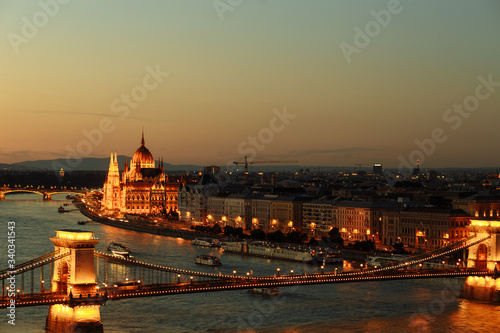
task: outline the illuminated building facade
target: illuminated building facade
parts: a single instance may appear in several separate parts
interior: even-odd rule
[[[168,176],[164,173],[163,162],[157,168],[153,156],[146,147],[143,133],[140,147],[136,150],[129,164],[126,160],[124,168],[120,178],[120,176],[116,152],[111,154],[108,174],[103,189],[104,193],[101,205],[104,211],[109,214],[113,214],[122,215],[126,214],[145,215],[159,215],[171,212],[178,212],[178,196],[179,182],[170,182]]]
[[[402,210],[399,214],[399,231],[398,236],[401,242],[408,246],[416,248],[431,249],[442,247],[469,236],[467,228],[470,218],[463,210],[456,210],[433,208],[410,208]]]

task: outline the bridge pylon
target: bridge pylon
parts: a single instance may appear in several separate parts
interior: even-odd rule
[[[43,193],[43,200],[46,201],[52,200],[51,195],[50,193]]]
[[[0,194],[0,200],[5,200],[5,192],[1,191]]]
[[[95,278],[94,255],[95,245],[100,241],[94,237],[94,232],[69,229],[56,231],[57,236],[50,238],[56,249],[62,254],[70,252],[70,254],[55,262],[51,284],[51,291],[68,296],[68,304],[58,304],[50,306],[49,314],[46,323],[46,330],[50,332],[85,332],[90,330],[94,332],[103,332],[103,327],[100,317],[100,307],[105,297],[99,294],[98,285]]]
[[[482,277],[472,276],[468,277],[465,283],[463,293],[464,297],[483,300],[487,301],[500,302],[500,220],[481,220],[471,220],[471,224],[467,227],[470,233],[476,233],[478,238],[490,236],[488,239],[469,248],[469,255],[467,261],[467,268],[486,269],[492,273],[490,277]]]

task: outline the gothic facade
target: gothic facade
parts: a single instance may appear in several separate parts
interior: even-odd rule
[[[158,168],[150,151],[146,148],[143,133],[140,147],[135,152],[130,162],[125,161],[124,169],[121,175],[119,170],[116,152],[111,154],[108,174],[103,189],[104,192],[101,204],[102,209],[108,214],[114,214],[123,216],[124,214],[147,215],[160,215],[165,213],[178,211],[178,196],[179,182],[169,181],[168,176],[164,172],[162,160]]]

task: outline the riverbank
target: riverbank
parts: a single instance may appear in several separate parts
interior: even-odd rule
[[[74,201],[73,203],[80,211],[83,215],[96,222],[115,227],[140,232],[142,232],[170,237],[177,237],[189,240],[200,238],[209,238],[220,239],[221,237],[217,235],[208,234],[188,229],[182,229],[135,221],[122,222],[122,221],[111,219],[105,216],[99,216],[99,214],[88,209],[86,204],[80,201]],[[341,249],[340,251],[343,259],[358,262],[365,262],[367,256],[374,254],[374,252],[365,252],[357,250],[347,249]]]
[[[207,237],[207,234],[198,232],[193,230],[187,230],[157,225],[153,225],[145,223],[132,221],[125,222],[114,220],[104,216],[100,216],[87,208],[86,204],[80,201],[72,202],[80,211],[83,215],[96,222],[115,227],[130,230],[171,237],[178,237],[189,240],[203,237]],[[216,237],[210,236],[213,238],[218,238]]]

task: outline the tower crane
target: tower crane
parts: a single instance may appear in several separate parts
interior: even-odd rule
[[[298,161],[296,160],[266,160],[252,161],[248,161],[248,157],[246,156],[245,155],[244,161],[234,161],[233,164],[235,165],[239,165],[244,164],[245,170],[245,184],[248,184],[248,165],[251,164],[266,164],[287,163],[298,163]]]

